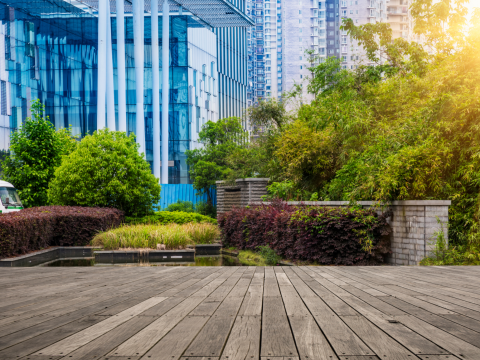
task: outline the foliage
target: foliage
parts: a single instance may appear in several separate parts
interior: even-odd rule
[[[217,210],[216,206],[206,203],[208,202],[200,201],[195,206],[195,212],[199,213],[199,214],[203,215],[216,219],[217,215]]]
[[[187,213],[191,212],[195,212],[195,210],[192,202],[188,201],[185,201],[179,200],[175,203],[173,203],[168,206],[164,210],[164,211],[175,212],[187,212]]]
[[[183,249],[188,245],[203,244],[211,244],[215,242],[219,235],[219,231],[216,225],[208,224],[195,224],[190,223],[181,225],[176,224],[160,225],[128,225],[97,234],[90,243],[94,246],[103,246],[105,250],[114,250],[128,248],[156,249],[160,247],[159,245],[164,245],[166,250]]]
[[[313,261],[325,265],[344,265],[377,264],[382,263],[386,255],[390,252],[388,236],[389,231],[387,223],[388,213],[379,216],[372,210],[363,210],[351,208],[313,208],[293,207],[281,202],[276,201],[271,204],[233,210],[220,216],[219,225],[222,231],[224,247],[234,246],[241,250],[254,250],[261,246],[268,246],[275,251],[278,256],[292,260]]]
[[[2,179],[3,175],[3,169],[2,165],[5,160],[8,155],[9,157],[9,151],[7,150],[0,150],[0,179]]]
[[[424,258],[420,263],[420,265],[435,265],[439,266],[446,265],[480,265],[480,247],[477,239],[466,244],[449,246],[446,238],[444,225],[438,218],[437,220],[440,225],[440,230],[435,232],[434,235],[433,248],[428,257]],[[478,222],[471,228],[478,227]]]
[[[256,248],[258,252],[265,260],[266,265],[272,266],[277,265],[281,262],[281,257],[276,254],[275,250],[272,249],[267,245],[264,246],[260,246]]]
[[[150,167],[143,154],[138,153],[139,146],[135,141],[134,135],[128,136],[123,132],[116,132],[105,129],[96,132],[83,138],[76,150],[62,160],[61,166],[55,171],[55,178],[51,181],[48,192],[49,201],[53,204],[64,205],[94,206],[113,207],[124,211],[127,216],[143,216],[153,212],[154,205],[159,202],[161,188],[156,178],[151,172]]]
[[[465,5],[469,0],[415,0],[410,7],[410,13],[415,18],[414,33],[425,36],[427,41],[427,45],[431,46],[436,50],[437,56],[443,56],[448,55],[454,52],[465,44],[465,28],[467,24],[466,19],[467,9]]]
[[[358,26],[355,26],[352,19],[344,19],[341,29],[347,30],[349,36],[365,49],[368,60],[377,64],[376,68],[384,72],[387,77],[397,73],[404,75],[407,73],[415,73],[422,74],[425,70],[429,56],[420,44],[413,41],[409,41],[401,37],[393,39],[390,24],[384,22],[370,23]],[[386,59],[386,64],[382,63],[382,58]]]
[[[61,129],[56,131],[54,126],[49,120],[48,116],[44,117],[44,107],[38,99],[31,105],[32,117],[26,119],[25,123],[11,135],[10,153],[3,162],[4,179],[15,186],[25,207],[42,206],[48,203],[47,193],[48,185],[54,175],[55,170],[61,163],[63,156],[67,155],[75,149],[76,143],[69,129]]]
[[[266,201],[277,199],[280,199],[286,201],[318,201],[318,193],[311,193],[307,191],[303,190],[299,190],[297,186],[291,180],[286,180],[282,182],[273,182],[267,186],[268,194],[263,196],[262,199]]]
[[[355,26],[350,21],[344,24],[345,29],[366,48],[370,61],[379,61],[375,66],[360,65],[355,71],[343,70],[338,59],[332,58],[309,69],[313,72],[308,87],[309,92],[317,96],[310,104],[303,104],[280,131],[265,132],[257,151],[265,155],[262,165],[257,167],[257,172],[271,179],[270,198],[277,196],[286,199],[308,200],[308,195],[316,193],[319,199],[352,201],[373,200],[388,202],[394,200],[418,200],[441,199],[452,200],[449,217],[449,244],[466,245],[472,235],[480,238],[479,231],[472,231],[478,221],[473,216],[480,207],[480,131],[480,10],[473,18],[470,33],[455,34],[449,29],[435,46],[441,46],[441,50],[430,56],[417,44],[399,40],[391,41],[391,31],[386,23]],[[432,37],[439,32],[440,27],[452,21],[462,25],[460,1],[442,1],[417,0],[412,7],[422,4],[418,11],[425,21],[422,36]],[[454,51],[448,48],[451,41],[459,42]],[[256,170],[253,164],[248,171],[254,174]],[[243,164],[245,156],[237,162]]]
[[[287,112],[284,103],[275,99],[270,99],[268,100],[259,100],[258,104],[248,108],[247,113],[250,123],[253,127],[260,128],[266,127],[268,128],[275,127],[281,130],[288,120]]]
[[[219,120],[215,123],[210,121],[205,124],[199,134],[199,141],[204,145],[201,149],[186,150],[187,163],[190,167],[190,175],[193,181],[193,185],[199,194],[207,194],[207,204],[213,205],[213,198],[212,193],[215,189],[216,181],[226,178],[230,171],[227,165],[226,159],[233,151],[244,144],[246,134],[243,129],[240,119],[233,117]]]
[[[175,212],[162,211],[158,212],[155,212],[155,214],[139,218],[127,217],[126,219],[126,223],[131,224],[160,224],[164,225],[173,223],[175,224],[198,223],[205,223],[216,224],[217,220],[212,218],[208,216],[202,215],[198,213],[182,212]]]
[[[256,252],[249,250],[243,250],[238,253],[238,259],[242,265],[247,266],[266,266],[267,264],[265,258],[260,254]]]
[[[0,257],[6,257],[54,246],[87,246],[96,233],[119,226],[123,222],[124,214],[120,210],[108,208],[94,208],[59,206],[48,206],[46,207],[36,207],[22,210],[18,212],[7,213],[0,216]]]

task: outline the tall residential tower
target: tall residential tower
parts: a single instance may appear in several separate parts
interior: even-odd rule
[[[247,0],[247,13],[256,24],[248,30],[248,83],[247,104],[252,106],[259,100],[268,98],[281,99],[283,93],[291,91],[296,84],[303,87],[302,101],[311,101],[313,96],[307,93],[305,81],[310,74],[307,68],[332,56],[339,58],[344,69],[355,69],[360,63],[368,66],[369,62],[362,47],[348,36],[346,31],[340,30],[343,18],[351,18],[355,25],[379,22],[389,22],[392,28],[394,38],[402,37],[410,40],[412,26],[408,8],[408,0],[251,0]]]

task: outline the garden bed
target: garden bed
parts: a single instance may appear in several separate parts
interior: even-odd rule
[[[390,229],[387,220],[390,214],[386,211],[383,215],[379,215],[372,209],[338,208],[317,207],[313,208],[297,207],[291,206],[284,202],[277,201],[266,205],[251,206],[246,208],[235,208],[230,211],[219,216],[219,225],[222,231],[222,240],[224,247],[233,247],[239,250],[246,250],[257,251],[261,248],[267,247],[273,250],[279,257],[295,262],[322,265],[376,265],[384,263],[387,256],[391,252],[389,238]]]

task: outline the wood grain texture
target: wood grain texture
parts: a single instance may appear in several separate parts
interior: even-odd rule
[[[0,360],[259,360],[480,360],[480,267],[276,267],[121,267],[0,269]]]

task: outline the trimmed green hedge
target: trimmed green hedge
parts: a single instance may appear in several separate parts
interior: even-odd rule
[[[126,217],[125,222],[128,224],[169,224],[173,223],[178,224],[182,224],[194,222],[199,223],[206,223],[217,224],[217,220],[197,213],[179,212],[160,211],[152,215],[140,218]]]

